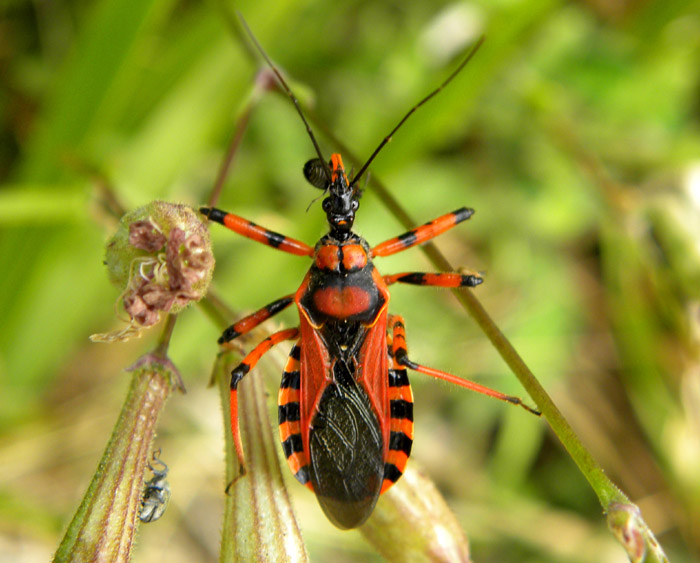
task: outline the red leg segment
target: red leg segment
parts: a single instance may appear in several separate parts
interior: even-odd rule
[[[314,248],[305,243],[285,236],[269,230],[239,216],[214,208],[209,208],[203,207],[198,210],[211,220],[219,223],[231,230],[250,239],[283,251],[289,253],[302,256],[313,256],[314,252]]]
[[[393,335],[393,350],[395,361],[399,364],[411,369],[489,396],[504,401],[521,406],[528,411],[540,417],[540,412],[528,406],[518,397],[507,395],[479,384],[436,369],[424,366],[413,362],[408,358],[405,337],[405,330],[402,317],[398,316],[391,316],[389,322]]]
[[[484,280],[477,274],[438,273],[406,272],[384,276],[384,280],[387,285],[395,283],[402,283],[425,286],[434,286],[447,288],[468,287],[474,287],[481,284]]]
[[[258,344],[231,373],[230,395],[231,427],[234,444],[241,467],[244,467],[244,455],[238,425],[238,412],[237,385],[248,372],[253,369],[262,356],[270,350],[275,345],[286,340],[293,340],[299,337],[299,328],[292,328],[279,331],[273,334]]]
[[[247,316],[225,329],[221,337],[219,338],[218,343],[228,348],[227,343],[248,332],[269,318],[280,312],[286,308],[293,302],[294,294],[292,294],[281,298],[269,304],[257,311]]]
[[[474,210],[469,208],[462,208],[440,217],[417,228],[411,230],[397,237],[386,241],[374,247],[371,252],[373,257],[382,256],[388,256],[400,252],[418,244],[423,243],[445,232],[459,223],[468,219],[473,215]]]

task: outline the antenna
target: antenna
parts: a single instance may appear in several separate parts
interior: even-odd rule
[[[410,109],[394,128],[381,142],[349,184],[353,188],[358,181],[381,150],[390,140],[397,131],[416,110],[436,95],[453,80],[473,57],[484,42],[484,38],[482,35],[465,58],[460,64],[448,77],[445,81]]]
[[[306,130],[321,161],[328,182],[331,182],[331,173],[327,162],[323,155],[312,131],[302,111],[298,100],[284,79],[280,72],[271,60],[254,35],[240,12],[239,11],[238,16],[243,26],[253,43],[275,75],[287,95],[292,101],[306,128]]]

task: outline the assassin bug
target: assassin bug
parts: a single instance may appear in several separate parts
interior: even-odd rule
[[[278,399],[279,435],[287,462],[295,477],[314,492],[326,516],[342,530],[359,526],[369,517],[379,497],[401,477],[410,454],[413,440],[413,400],[406,369],[411,369],[520,406],[539,415],[519,399],[412,361],[408,356],[403,318],[388,313],[389,285],[399,283],[450,288],[478,286],[482,281],[481,276],[456,273],[406,272],[383,276],[374,266],[372,259],[392,255],[434,238],[471,217],[473,209],[461,208],[373,247],[351,230],[359,204],[358,182],[383,147],[414,111],[434,96],[458,74],[478,49],[480,42],[442,84],[412,108],[379,145],[352,179],[348,179],[340,154],[332,154],[329,162],[324,158],[311,129],[291,89],[252,35],[253,40],[301,117],[319,158],[310,159],[302,169],[308,182],[328,194],[322,203],[330,230],[313,247],[216,208],[200,208],[201,213],[239,234],[287,253],[313,258],[313,263],[297,291],[276,300],[227,328],[218,341],[224,346],[294,303],[299,311],[299,326],[277,331],[255,347],[232,372],[230,400],[232,433],[240,463],[244,460],[237,419],[237,385],[271,347],[286,340],[295,341],[283,373]]]

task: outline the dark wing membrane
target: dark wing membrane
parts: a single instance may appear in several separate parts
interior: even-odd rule
[[[344,529],[354,528],[362,524],[370,515],[380,494],[384,473],[384,448],[380,424],[364,389],[357,383],[352,366],[339,358],[333,365],[334,382],[328,384],[318,404],[309,435],[310,461],[310,476],[314,491],[322,508],[329,519],[337,526]]]

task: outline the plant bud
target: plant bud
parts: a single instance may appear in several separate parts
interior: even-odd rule
[[[115,234],[107,243],[105,260],[110,280],[123,290],[120,296],[129,324],[125,329],[116,332],[91,336],[91,340],[105,342],[128,339],[140,335],[141,329],[154,325],[159,321],[162,313],[177,313],[190,303],[199,300],[205,295],[213,273],[214,263],[209,234],[198,213],[189,206],[159,201],[155,201],[124,215]]]

